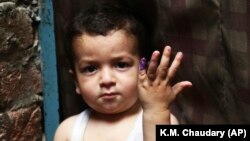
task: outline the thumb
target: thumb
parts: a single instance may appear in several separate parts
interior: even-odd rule
[[[174,95],[177,95],[183,91],[184,89],[192,87],[192,83],[189,81],[181,81],[183,82],[176,83],[173,87],[173,91]]]

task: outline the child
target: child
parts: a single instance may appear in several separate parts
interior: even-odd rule
[[[155,124],[178,124],[177,120],[170,114],[170,106],[177,94],[181,92],[183,89],[192,85],[189,81],[180,82],[172,86],[171,82],[181,62],[183,56],[181,52],[177,53],[171,65],[169,65],[171,50],[169,46],[165,47],[161,58],[159,51],[154,51],[149,62],[147,68],[145,58],[140,59],[145,51],[146,40],[143,27],[131,14],[121,7],[103,4],[94,6],[85,12],[80,14],[74,18],[69,27],[69,40],[71,45],[68,51],[71,62],[72,68],[71,72],[75,79],[76,93],[82,96],[83,99],[90,108],[77,115],[68,118],[60,124],[55,134],[54,141],[146,141],[155,141]]]

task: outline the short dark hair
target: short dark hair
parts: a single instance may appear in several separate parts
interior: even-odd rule
[[[80,36],[84,34],[95,35],[101,35],[106,36],[110,31],[115,30],[119,30],[123,29],[124,30],[128,33],[135,36],[137,40],[138,44],[138,45],[137,49],[140,57],[143,56],[148,56],[149,52],[149,45],[147,37],[147,32],[145,28],[142,23],[139,22],[134,16],[131,11],[121,5],[105,3],[99,3],[101,4],[96,4],[92,5],[89,9],[82,11],[75,16],[69,23],[67,26],[67,37],[69,45],[67,46],[66,47],[66,52],[68,55],[71,67],[74,67],[73,64],[74,57],[72,44],[75,37]]]

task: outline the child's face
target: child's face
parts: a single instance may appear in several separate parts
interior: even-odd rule
[[[85,34],[79,37],[76,37],[73,43],[75,59],[74,64],[75,68],[76,84],[76,92],[82,95],[83,98],[88,105],[95,110],[102,113],[118,113],[127,110],[134,105],[137,101],[138,88],[137,84],[138,80],[139,65],[139,56],[136,50],[137,42],[135,38],[129,34],[122,30],[117,30],[119,31],[114,31],[109,34],[105,36],[97,35],[99,36],[91,36]]]

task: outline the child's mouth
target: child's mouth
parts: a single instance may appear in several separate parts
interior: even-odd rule
[[[102,93],[100,97],[106,100],[111,100],[117,97],[118,95],[118,93],[104,93],[103,95]]]

